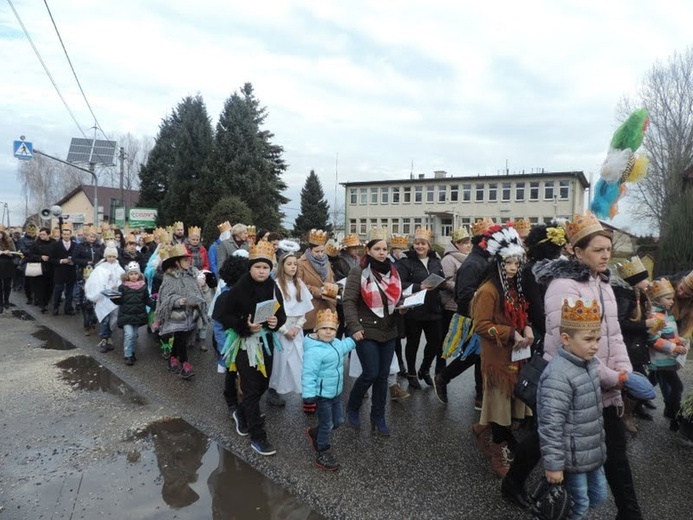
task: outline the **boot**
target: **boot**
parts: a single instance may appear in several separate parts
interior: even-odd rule
[[[351,410],[347,408],[347,420],[346,424],[350,427],[359,430],[361,427],[360,419],[358,410]]]
[[[384,418],[379,418],[381,419],[371,420],[371,428],[373,432],[379,435],[386,436],[391,436],[391,431],[388,427],[386,423]]]
[[[624,404],[623,423],[626,430],[634,434],[638,432],[638,431],[633,414],[634,409],[637,403],[638,402],[624,395],[623,398]]]
[[[268,393],[267,401],[270,406],[281,407],[285,406],[285,400],[279,395],[275,389],[269,388]]]
[[[508,458],[509,449],[506,442],[501,443],[491,443],[491,456],[490,467],[491,471],[501,478],[505,478],[509,469],[510,465]]]
[[[418,372],[418,379],[422,380],[429,386],[433,386],[433,381],[430,375],[430,366],[429,369],[425,370],[421,369]]]
[[[478,447],[484,456],[488,458],[492,456],[491,447],[491,430],[489,426],[476,423],[471,426],[471,429],[476,439]]]
[[[411,396],[403,388],[397,383],[389,387],[390,396],[392,401],[401,401]]]
[[[421,390],[422,388],[419,382],[416,374],[407,374],[407,378],[409,387],[411,389]]]
[[[503,480],[501,486],[501,493],[504,498],[523,509],[528,509],[531,504],[523,485],[506,476]]]
[[[436,374],[433,381],[434,383],[434,388],[436,396],[442,404],[447,404],[448,402],[447,387],[447,383],[445,383],[441,375],[442,374]]]

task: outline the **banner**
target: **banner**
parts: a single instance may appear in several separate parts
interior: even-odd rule
[[[129,225],[131,229],[134,229],[142,227],[147,228],[156,228],[157,209],[149,208],[134,208],[129,210]]]

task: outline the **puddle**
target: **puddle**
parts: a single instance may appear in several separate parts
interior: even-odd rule
[[[11,312],[12,316],[21,320],[26,321],[33,321],[36,319],[24,310],[12,310]]]
[[[62,370],[61,378],[71,385],[73,389],[91,391],[100,391],[123,397],[126,401],[140,405],[145,405],[147,401],[119,378],[89,356],[81,355],[70,357],[57,363],[56,366]]]
[[[39,348],[54,350],[71,350],[76,348],[75,345],[63,339],[60,335],[45,327],[40,327],[37,331],[32,333],[31,336],[44,343]]]

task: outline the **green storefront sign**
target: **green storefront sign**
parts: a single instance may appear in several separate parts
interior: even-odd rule
[[[142,227],[147,228],[156,228],[157,210],[152,208],[134,208],[129,210],[129,228],[134,229]]]

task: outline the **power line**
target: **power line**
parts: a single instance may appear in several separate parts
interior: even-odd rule
[[[77,84],[85,102],[95,122],[95,126],[99,129],[106,139],[110,141],[99,123],[82,87],[63,41],[54,18],[46,0],[44,0],[44,3],[49,15],[67,60],[72,71]]]
[[[45,72],[49,78],[54,88],[74,122],[85,139],[88,139],[84,131],[79,124],[77,120],[60,91],[56,83],[41,56],[20,17],[11,0],[7,0],[19,23],[24,33],[31,45]]]

